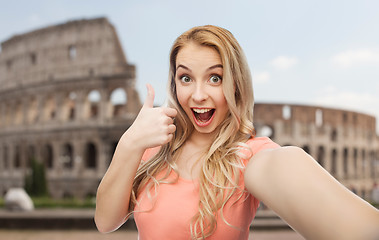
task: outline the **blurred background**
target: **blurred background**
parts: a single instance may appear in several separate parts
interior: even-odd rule
[[[151,83],[156,91],[155,106],[165,103],[169,50],[175,38],[193,26],[211,24],[223,27],[232,32],[244,50],[252,73],[256,105],[254,122],[258,135],[270,137],[281,145],[297,145],[312,155],[321,165],[350,190],[376,206],[379,201],[378,190],[379,168],[379,142],[377,125],[379,113],[379,30],[379,3],[373,0],[353,1],[237,1],[106,1],[5,1],[0,0],[0,236],[11,236],[7,239],[50,239],[54,236],[100,239],[117,238],[137,239],[132,220],[118,233],[106,236],[97,233],[93,224],[94,199],[97,187],[109,164],[119,137],[132,123],[146,96],[146,83]],[[279,218],[262,204],[252,228],[253,239],[302,239]]]

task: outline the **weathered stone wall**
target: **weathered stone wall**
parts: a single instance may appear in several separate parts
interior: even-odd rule
[[[135,89],[135,67],[127,62],[113,26],[104,18],[73,21],[15,36],[1,44],[2,48],[0,55],[0,195],[4,194],[10,187],[22,187],[24,183],[24,176],[29,170],[32,157],[45,163],[47,170],[49,192],[55,197],[73,196],[82,197],[95,194],[97,186],[109,163],[118,139],[133,121],[141,106],[138,94]]]
[[[254,111],[255,118],[254,122],[258,135],[264,135],[269,136],[275,141],[281,145],[293,145],[301,147],[315,158],[326,170],[347,187],[362,197],[370,200],[372,191],[375,184],[379,182],[379,139],[376,133],[376,121],[375,117],[365,114],[349,111],[313,106],[281,104],[268,104],[262,103],[256,105]]]

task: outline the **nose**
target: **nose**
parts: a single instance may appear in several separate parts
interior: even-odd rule
[[[205,86],[202,85],[204,84],[198,83],[197,83],[194,90],[192,95],[192,99],[196,102],[201,102],[205,101],[208,97],[208,93],[207,95]]]

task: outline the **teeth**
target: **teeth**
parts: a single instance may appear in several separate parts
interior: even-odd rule
[[[194,112],[199,113],[204,113],[209,111],[213,109],[193,109]]]

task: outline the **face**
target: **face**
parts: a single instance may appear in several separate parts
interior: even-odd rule
[[[216,50],[210,47],[202,46],[194,43],[190,43],[179,50],[176,60],[176,74],[175,79],[177,99],[194,126],[196,132],[204,134],[214,133],[217,128],[225,118],[228,111],[227,103],[223,91],[222,86],[223,68],[220,56]]]

